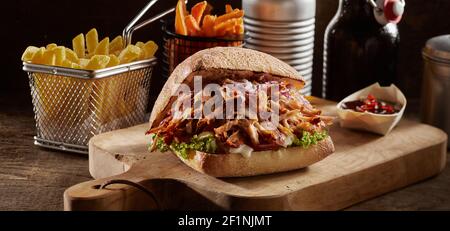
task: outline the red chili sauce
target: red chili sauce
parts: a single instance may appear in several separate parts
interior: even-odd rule
[[[399,112],[399,106],[385,101],[378,100],[371,94],[370,93],[367,97],[360,100],[345,102],[341,105],[343,109],[348,109],[353,110],[357,112],[368,112],[376,114],[382,114],[386,115],[393,114]]]

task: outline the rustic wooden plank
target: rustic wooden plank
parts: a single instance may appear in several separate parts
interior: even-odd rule
[[[89,180],[88,161],[86,156],[48,150],[39,148],[33,145],[32,140],[35,131],[33,115],[28,101],[24,103],[11,102],[6,104],[0,100],[0,210],[63,210],[63,201],[61,196],[66,188],[72,185]],[[446,168],[442,174],[425,181],[375,198],[348,208],[348,210],[446,210],[450,209],[450,172],[450,168]],[[54,169],[59,170],[45,173],[39,173]],[[447,166],[450,161],[450,156],[447,156]],[[191,191],[190,196],[199,195]]]
[[[111,190],[99,190],[92,187],[113,178],[124,179],[147,184],[167,208],[181,208],[174,202],[173,187],[185,191],[194,190],[198,198],[209,201],[209,206],[191,199],[188,208],[203,209],[216,206],[221,209],[258,210],[331,210],[342,209],[356,203],[396,189],[401,188],[439,173],[445,166],[447,136],[441,131],[430,126],[411,121],[403,120],[391,134],[385,137],[343,129],[336,125],[330,129],[336,148],[336,153],[324,160],[306,169],[284,173],[254,177],[219,179],[200,174],[186,166],[175,157],[171,155],[160,153],[147,154],[146,148],[145,125],[99,135],[91,140],[91,156],[102,155],[97,161],[91,165],[91,172],[101,174],[96,176],[109,178],[83,183],[72,187],[65,192],[65,209],[95,209],[135,209],[131,205],[142,199],[143,195],[122,185],[114,185]],[[132,164],[130,171],[111,178],[117,171],[107,173],[109,168],[102,163],[101,157],[109,157],[108,164],[113,164],[115,160],[119,165]],[[330,102],[317,101],[328,115],[333,113],[334,103]],[[177,193],[175,201],[187,199],[184,193]],[[133,156],[140,156],[136,162],[131,161]],[[168,180],[176,183],[167,185],[163,184]],[[168,196],[173,200],[163,200]],[[153,208],[150,204],[147,208]]]
[[[33,114],[29,107],[22,108],[21,105],[14,105],[13,102],[7,104],[0,101],[0,132],[0,210],[62,210],[63,206],[63,202],[61,196],[66,188],[74,184],[91,179],[88,170],[88,161],[86,155],[76,155],[68,153],[64,153],[42,149],[33,145],[33,137],[35,133]]]

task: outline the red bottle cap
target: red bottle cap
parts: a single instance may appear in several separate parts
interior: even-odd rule
[[[387,21],[391,23],[399,23],[401,19],[404,12],[404,8],[405,6],[404,1],[398,0],[385,0],[384,3],[384,7],[383,12],[384,10],[384,15]]]

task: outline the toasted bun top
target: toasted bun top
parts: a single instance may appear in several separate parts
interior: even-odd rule
[[[194,72],[205,70],[222,69],[245,71],[262,72],[286,78],[290,78],[295,80],[304,81],[301,75],[293,68],[279,59],[265,53],[249,49],[233,47],[215,47],[217,48],[206,49],[196,53],[178,65],[166,82],[159,95],[154,105],[150,118],[150,127],[152,127],[155,120],[158,116],[166,107],[169,102],[171,97],[178,89],[174,87],[182,83]]]

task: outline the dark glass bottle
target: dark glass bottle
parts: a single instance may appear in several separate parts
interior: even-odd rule
[[[358,90],[368,86],[378,81],[381,85],[389,85],[396,82],[397,71],[396,68],[398,49],[400,39],[398,29],[396,24],[390,23],[383,25],[378,22],[375,18],[373,8],[366,0],[340,0],[337,13],[328,26],[325,33],[324,46],[323,85],[323,89],[322,93],[324,98],[332,100],[339,101]]]

